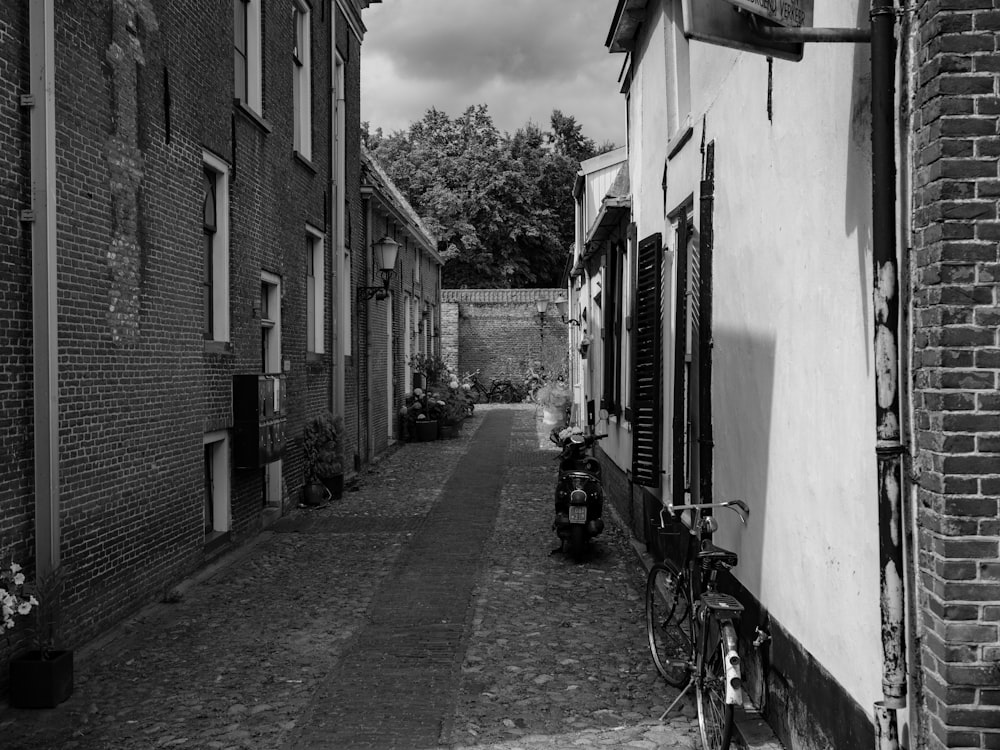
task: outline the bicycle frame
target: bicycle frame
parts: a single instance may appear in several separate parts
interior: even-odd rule
[[[733,706],[742,706],[742,683],[741,666],[736,631],[743,607],[734,598],[718,592],[716,582],[719,566],[710,564],[703,565],[708,579],[704,581],[698,553],[718,527],[717,520],[702,512],[713,508],[733,510],[745,526],[749,514],[749,507],[742,499],[718,503],[668,504],[661,508],[659,516],[660,528],[666,527],[664,514],[668,512],[674,515],[692,511],[691,524],[681,520],[698,543],[689,546],[681,568],[681,585],[687,586],[693,611],[690,616],[693,627],[695,663],[690,665],[691,676],[686,686],[660,717],[661,722],[693,686],[701,690],[707,664],[713,657],[715,647],[722,642],[725,690],[725,704]]]

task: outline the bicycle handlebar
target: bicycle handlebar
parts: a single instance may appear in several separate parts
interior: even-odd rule
[[[662,512],[667,511],[674,513],[685,510],[698,510],[714,508],[723,508],[728,509],[736,513],[745,526],[750,513],[748,505],[741,499],[734,500],[717,503],[689,504],[676,505],[668,503],[661,510],[661,526],[662,524]]]

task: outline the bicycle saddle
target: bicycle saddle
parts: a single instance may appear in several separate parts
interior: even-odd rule
[[[738,556],[736,553],[717,546],[706,540],[702,543],[702,547],[697,554],[698,559],[704,563],[710,565],[719,565],[729,568],[735,567],[738,563]]]

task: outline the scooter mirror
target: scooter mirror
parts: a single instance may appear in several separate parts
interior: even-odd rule
[[[609,413],[607,409],[603,408],[599,412],[599,417],[601,421],[605,421],[609,418]]]

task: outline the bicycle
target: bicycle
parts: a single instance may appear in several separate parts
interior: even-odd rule
[[[477,368],[474,372],[467,373],[462,380],[470,386],[468,393],[473,404],[490,400],[490,391],[481,381],[479,377],[481,370]]]
[[[656,669],[671,686],[684,688],[660,718],[661,722],[691,688],[695,689],[701,739],[705,750],[728,750],[732,739],[736,705],[742,705],[741,659],[737,631],[743,606],[733,597],[717,590],[717,575],[722,570],[729,570],[738,564],[738,554],[712,544],[711,535],[718,527],[718,520],[700,511],[722,507],[735,512],[745,526],[750,510],[742,499],[719,503],[667,505],[660,511],[659,526],[680,544],[681,566],[669,559],[654,564],[648,573],[645,596],[647,640]],[[695,513],[691,526],[677,519],[668,526],[663,513],[675,514],[689,510]]]
[[[519,402],[524,399],[524,395],[516,384],[510,378],[494,378],[489,393],[489,401],[501,403],[510,403]]]

